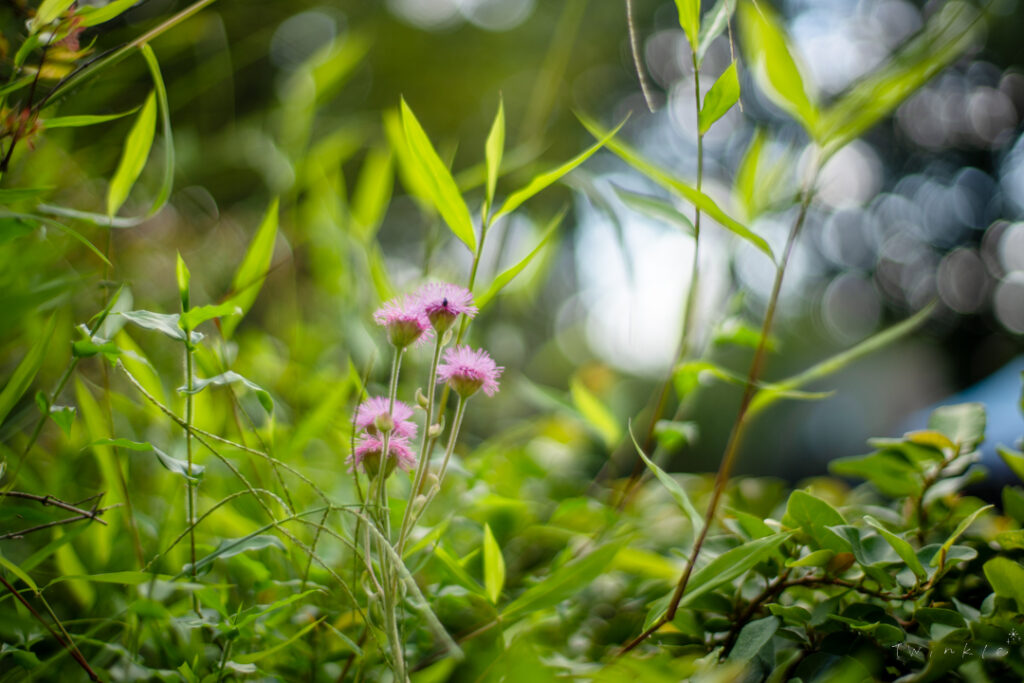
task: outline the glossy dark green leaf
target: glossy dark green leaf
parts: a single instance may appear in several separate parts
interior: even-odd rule
[[[787,532],[753,540],[723,553],[692,575],[680,603],[684,606],[689,604],[702,595],[734,579],[769,557],[786,541],[791,537],[792,533]]]
[[[727,662],[747,662],[753,659],[772,638],[780,626],[780,620],[775,616],[770,616],[748,622],[740,631],[732,650],[727,658]]]
[[[783,524],[791,528],[798,527],[812,540],[813,548],[828,549],[838,553],[848,550],[848,546],[827,529],[830,526],[847,524],[845,518],[827,502],[805,491],[797,490],[792,492],[787,503],[786,512],[782,520]]]
[[[1015,600],[1020,610],[1024,610],[1024,566],[1017,562],[1006,557],[995,557],[984,563],[983,570],[986,578],[998,596]]]

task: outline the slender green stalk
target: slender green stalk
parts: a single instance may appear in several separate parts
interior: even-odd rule
[[[420,508],[415,512],[412,522],[413,526],[419,518],[423,515],[430,503],[439,491],[447,470],[448,465],[460,432],[466,404],[466,399],[460,397],[456,409],[446,449],[438,476],[438,481],[426,495],[426,499]]]
[[[196,552],[194,527],[196,502],[196,486],[193,474],[193,458],[192,429],[194,405],[193,351],[191,345],[191,331],[186,329],[185,354],[186,392],[185,401],[185,428],[188,478],[187,485],[187,498],[186,505],[187,523],[189,527],[189,538],[192,580],[197,582]],[[198,614],[198,599],[193,593],[193,606]]]
[[[431,441],[430,430],[433,422],[434,410],[434,403],[437,369],[443,344],[443,335],[438,335],[432,359],[428,382],[427,395],[427,403],[421,445],[417,467],[404,513],[398,539],[395,547],[397,554],[401,557],[407,535],[410,531],[410,523],[415,500],[421,490],[429,465],[429,455],[428,446]]]
[[[684,306],[679,344],[667,376],[660,389],[643,441],[645,452],[651,452],[657,424],[666,407],[675,369],[686,355],[690,344],[692,327],[699,282],[699,250],[702,212],[695,206],[694,235],[690,284]],[[642,459],[637,456],[629,479],[616,504],[616,509],[620,511],[627,505],[643,475],[645,468]],[[701,105],[700,75],[696,52],[691,50],[694,79],[695,120],[699,120]],[[698,124],[697,145],[697,164],[696,187],[698,193],[702,191],[704,157],[703,152],[703,135]]]
[[[715,480],[713,492],[704,519],[704,525],[692,549],[685,569],[673,593],[665,613],[647,629],[620,650],[619,654],[623,654],[635,648],[664,625],[673,620],[716,513],[737,456],[739,447],[747,425],[748,410],[757,389],[757,384],[762,370],[767,343],[771,330],[785,273],[795,244],[805,220],[820,166],[820,159],[816,159],[814,168],[804,192],[797,218],[789,233],[782,257],[777,270],[754,357],[751,364],[737,416],[732,427]]]

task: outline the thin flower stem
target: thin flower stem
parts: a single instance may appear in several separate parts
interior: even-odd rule
[[[730,476],[747,423],[747,411],[756,392],[757,382],[762,369],[767,342],[770,334],[786,269],[795,244],[805,220],[819,169],[820,159],[816,159],[813,171],[804,192],[797,218],[789,233],[782,257],[777,270],[756,350],[751,364],[737,416],[734,422],[715,480],[713,492],[704,519],[704,524],[691,552],[685,569],[673,593],[665,613],[647,629],[620,650],[620,655],[632,650],[663,626],[673,620],[718,508],[723,493]]]
[[[452,454],[460,432],[465,409],[466,402],[465,398],[460,397],[456,407],[453,423],[445,453],[439,473],[437,482],[426,495],[426,499],[420,508],[415,512],[412,524],[414,525],[425,512],[429,505],[440,490]]]
[[[415,474],[404,513],[398,539],[395,547],[397,554],[401,557],[407,535],[410,530],[411,513],[415,500],[421,491],[429,465],[429,454],[428,445],[431,441],[430,430],[432,426],[437,369],[443,344],[443,335],[438,334],[430,369],[428,382],[426,411],[419,457]]]

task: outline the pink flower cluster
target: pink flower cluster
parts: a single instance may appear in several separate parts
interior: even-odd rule
[[[401,401],[395,401],[393,409],[389,411],[389,400],[385,397],[373,397],[359,405],[355,417],[355,427],[361,435],[352,454],[347,461],[353,469],[362,466],[367,473],[375,476],[379,471],[383,460],[386,474],[390,474],[396,464],[405,471],[411,470],[416,464],[416,458],[408,440],[415,437],[417,430],[417,425],[409,419],[413,414],[412,407]],[[388,458],[383,458],[384,437],[388,432]]]
[[[415,343],[422,343],[434,332],[440,334],[448,330],[460,314],[472,319],[479,309],[472,303],[472,295],[467,289],[448,283],[428,283],[411,295],[400,295],[384,303],[374,314],[375,323],[386,328],[389,342],[397,348],[404,348]]]

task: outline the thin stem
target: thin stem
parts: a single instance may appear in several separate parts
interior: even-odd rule
[[[667,376],[660,389],[643,442],[645,451],[651,453],[656,427],[665,409],[672,384],[675,369],[686,355],[689,347],[699,281],[699,250],[702,212],[695,206],[694,236],[690,284],[684,306],[680,338],[673,361]],[[628,504],[645,471],[644,463],[638,455],[634,461],[634,467],[615,507],[620,511]],[[703,151],[703,135],[698,127],[696,145],[697,161],[696,190],[702,192],[704,158]],[[696,119],[699,120],[701,104],[700,75],[696,52],[691,52],[694,75],[694,102]]]
[[[438,481],[426,495],[426,499],[421,507],[415,512],[412,522],[413,526],[425,512],[430,503],[440,490],[448,465],[460,432],[465,409],[466,402],[465,398],[460,397],[458,401],[451,431],[442,464],[438,476]]]
[[[427,403],[421,445],[417,467],[404,513],[397,543],[395,547],[397,554],[401,557],[407,535],[410,531],[409,523],[412,516],[412,511],[416,498],[420,495],[426,473],[429,467],[429,456],[428,445],[431,441],[430,432],[433,421],[437,369],[443,344],[443,335],[439,334],[434,349],[429,376],[427,394]]]
[[[640,54],[640,50],[639,39],[635,24],[634,17],[632,0],[625,0],[626,17],[632,57],[646,106],[651,113],[655,112],[655,105],[643,66]]]
[[[673,620],[711,526],[723,493],[730,476],[747,423],[747,412],[755,393],[762,368],[768,339],[770,334],[786,269],[796,240],[805,221],[819,167],[817,158],[803,197],[797,218],[788,236],[781,261],[778,267],[756,350],[748,375],[738,413],[733,425],[715,480],[713,492],[704,519],[704,524],[690,554],[687,565],[673,593],[666,611],[654,624],[626,645],[618,654],[623,654],[635,648],[665,624]]]
[[[98,517],[98,515],[121,506],[119,503],[114,505],[102,508],[98,508],[90,512],[85,512],[76,516],[41,524],[31,527],[0,535],[0,541],[11,539],[20,539],[28,534],[49,528],[86,520],[96,521],[106,525],[106,522]]]
[[[189,527],[189,538],[192,580],[196,583],[198,578],[196,562],[195,527],[196,488],[193,472],[193,461],[192,428],[194,405],[194,397],[193,362],[191,342],[191,330],[186,329],[185,354],[186,393],[185,400],[185,427],[188,481],[187,479],[186,522]],[[193,609],[199,614],[198,598],[193,593]]]

